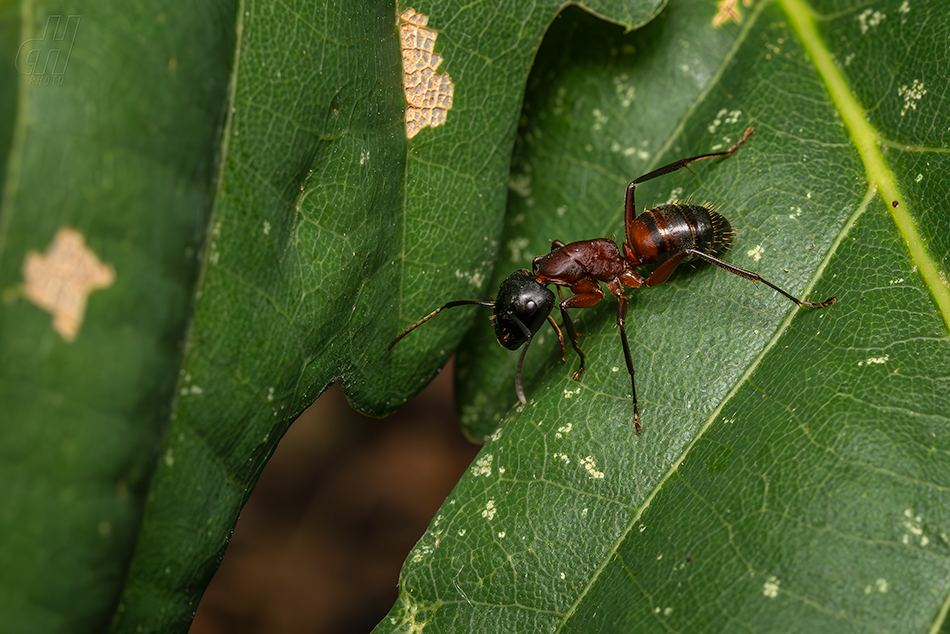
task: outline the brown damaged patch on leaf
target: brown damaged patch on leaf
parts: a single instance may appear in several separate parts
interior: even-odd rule
[[[77,335],[83,319],[88,295],[95,290],[108,287],[114,283],[116,274],[112,266],[101,262],[85,244],[83,236],[77,230],[63,226],[57,232],[46,253],[28,252],[24,261],[23,270],[25,282],[24,295],[34,304],[53,315],[53,328],[67,341],[72,342]]]
[[[739,0],[720,0],[716,3],[717,13],[712,22],[714,27],[718,27],[730,21],[741,24],[743,19],[739,7]],[[751,7],[753,1],[749,0],[741,0],[744,7]]]
[[[443,58],[434,53],[434,43],[437,36],[436,32],[430,29],[424,28],[428,20],[428,16],[417,13],[412,8],[408,8],[400,14],[400,39],[402,52],[404,75],[404,88],[407,101],[406,118],[406,126],[407,138],[412,138],[424,127],[435,127],[445,122],[447,111],[451,108],[454,86],[447,73],[435,73]]]

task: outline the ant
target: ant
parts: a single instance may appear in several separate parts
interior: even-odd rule
[[[601,282],[618,301],[617,322],[627,369],[630,376],[634,429],[638,435],[641,431],[634,376],[635,372],[624,325],[627,308],[624,288],[652,287],[665,283],[680,263],[702,260],[753,282],[761,282],[801,307],[824,308],[836,302],[835,296],[819,303],[802,301],[755,273],[723,261],[718,257],[731,247],[734,233],[728,221],[710,206],[676,202],[656,207],[637,215],[634,194],[637,185],[684,168],[698,160],[731,156],[755,131],[750,126],[738,141],[726,150],[682,159],[659,168],[632,181],[626,188],[624,211],[625,239],[620,249],[613,240],[604,238],[579,241],[567,244],[553,240],[550,253],[533,258],[532,271],[521,269],[511,274],[501,285],[495,301],[459,300],[446,303],[399,334],[387,348],[390,349],[409,333],[445,309],[465,305],[492,306],[496,339],[505,348],[515,350],[526,344],[517,364],[516,390],[520,403],[526,403],[521,377],[522,366],[528,347],[546,319],[554,329],[560,342],[562,362],[565,358],[564,336],[550,314],[555,304],[555,296],[546,286],[557,285],[563,326],[581,362],[572,379],[579,380],[584,371],[585,356],[578,344],[576,329],[566,309],[593,307],[604,298]],[[646,265],[659,265],[644,275],[635,270]],[[573,294],[564,300],[561,294],[561,286],[569,287]]]

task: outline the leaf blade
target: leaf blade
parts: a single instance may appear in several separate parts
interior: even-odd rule
[[[735,98],[760,133],[731,159],[699,170],[704,189],[728,203],[740,237],[728,260],[757,271],[796,294],[839,295],[839,304],[820,312],[800,310],[719,271],[701,270],[636,296],[632,314],[641,328],[633,343],[641,414],[650,427],[639,439],[632,436],[622,379],[608,369],[623,367],[609,306],[579,314],[590,365],[582,385],[574,384],[549,350],[547,367],[528,382],[529,404],[511,410],[405,564],[399,602],[377,631],[464,622],[473,631],[722,631],[739,625],[757,631],[921,631],[939,627],[948,591],[943,541],[946,471],[937,458],[946,450],[947,340],[944,321],[903,248],[902,238],[873,186],[864,183],[868,168],[839,121],[821,76],[787,27],[780,5],[761,4],[748,16],[742,49],[709,96]],[[677,128],[684,138],[703,138],[718,109],[699,102]],[[566,190],[572,176],[554,170],[541,174],[539,154],[528,151],[537,184],[532,196],[549,181]],[[707,141],[667,156],[666,160],[713,149]],[[861,11],[838,15],[841,30],[851,26]],[[937,151],[928,155],[928,170],[944,162]],[[673,184],[658,185],[660,203]],[[545,223],[543,216],[528,216],[524,224]],[[932,229],[939,249],[947,242]],[[703,320],[711,312],[726,319]]]

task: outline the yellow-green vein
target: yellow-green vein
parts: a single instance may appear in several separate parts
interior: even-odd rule
[[[926,250],[908,206],[900,193],[895,175],[885,161],[880,148],[880,136],[868,121],[844,78],[841,74],[816,27],[814,11],[802,0],[777,0],[789,19],[790,25],[795,32],[822,79],[863,161],[869,182],[881,195],[908,249],[912,261],[924,282],[930,291],[946,325],[950,331],[950,290],[944,285],[935,263]]]

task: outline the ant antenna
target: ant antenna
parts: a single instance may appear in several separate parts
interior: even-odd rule
[[[491,307],[495,307],[495,302],[490,302],[478,300],[455,300],[447,303],[426,316],[412,325],[400,334],[388,345],[387,350],[391,350],[399,341],[415,329],[445,309],[451,308],[464,305],[477,305]]]

